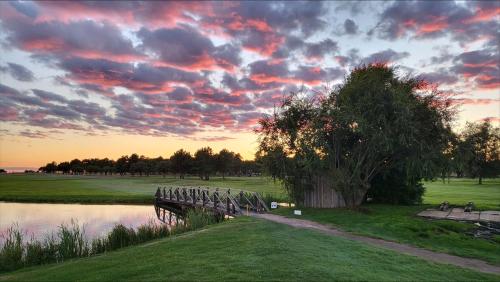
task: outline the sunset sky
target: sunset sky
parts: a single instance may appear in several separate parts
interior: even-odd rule
[[[455,127],[459,130],[466,121],[477,121],[489,118],[497,125],[500,119],[500,82],[499,59],[500,2],[407,1],[393,2],[138,2],[49,2],[13,1],[0,3],[0,167],[38,167],[52,160],[58,161],[92,157],[109,157],[115,159],[125,154],[137,153],[150,157],[169,156],[180,147],[192,152],[198,148],[209,145],[216,151],[225,148],[238,152],[246,159],[252,159],[257,147],[257,137],[253,132],[259,118],[270,112],[283,96],[301,88],[313,95],[342,82],[345,75],[357,65],[378,62],[396,65],[400,74],[418,76],[438,85],[440,90],[454,94],[454,102],[462,105]]]

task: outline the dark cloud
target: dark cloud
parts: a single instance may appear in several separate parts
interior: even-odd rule
[[[483,38],[493,38],[498,35],[499,26],[499,22],[494,19],[499,15],[500,7],[499,1],[470,1],[465,5],[452,1],[394,1],[381,13],[378,24],[368,35],[375,33],[381,38],[393,40],[410,35],[414,38],[418,39],[435,38],[442,37],[450,34],[453,39],[464,45],[472,41]]]
[[[39,13],[39,9],[34,2],[22,1],[10,1],[9,4],[22,14],[31,18],[35,18],[37,17]]]
[[[20,81],[24,81],[29,82],[33,81],[35,78],[33,72],[25,67],[21,65],[14,63],[10,63],[10,62],[6,65],[8,66],[2,67],[0,65],[0,72],[8,73],[14,78]]]
[[[420,75],[421,76],[419,77],[427,82],[434,84],[446,84],[450,85],[455,83],[459,80],[457,75],[448,73],[446,70],[442,69],[441,70],[433,72],[424,73]]]
[[[19,132],[18,135],[25,137],[32,138],[46,138],[48,137],[47,133],[37,130],[36,131],[32,131],[28,129]]]
[[[402,59],[409,57],[411,55],[407,52],[398,52],[391,49],[386,49],[386,50],[374,53],[366,57],[361,60],[361,63],[366,64],[378,63],[382,63],[386,64],[395,62]]]
[[[344,22],[344,30],[346,34],[348,34],[352,35],[357,34],[358,30],[358,27],[356,23],[351,19],[346,19]]]
[[[339,50],[338,43],[330,39],[326,39],[324,40],[319,42],[313,43],[306,43],[305,54],[306,57],[311,58],[323,59],[323,57],[329,54],[333,54]]]
[[[97,23],[91,20],[87,20],[65,23],[56,21],[44,22],[34,22],[24,21],[4,20],[2,23],[9,31],[7,39],[10,44],[24,50],[40,54],[46,53],[59,56],[74,55],[91,58],[112,58],[116,60],[128,60],[143,56],[133,46],[132,42],[124,37],[119,29],[108,22]]]
[[[500,68],[498,62],[498,54],[487,49],[465,52],[455,57],[453,60],[454,65],[451,67],[451,71],[460,75],[466,79],[473,80],[478,88],[491,89],[497,89],[500,85]]]

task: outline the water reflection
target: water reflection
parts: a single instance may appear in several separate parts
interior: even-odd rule
[[[44,204],[22,203],[14,203],[0,202],[0,234],[5,234],[6,230],[16,222],[19,227],[25,234],[27,238],[43,239],[48,234],[55,232],[61,224],[69,224],[74,218],[80,226],[84,225],[85,229],[85,233],[88,238],[93,238],[106,235],[116,224],[122,224],[128,227],[136,228],[141,225],[153,220],[159,223],[156,211],[152,206],[146,205],[92,205],[70,204]],[[177,221],[175,215],[170,215],[170,211],[162,210],[162,217],[168,220],[161,220],[174,226]],[[3,236],[0,236],[0,246],[4,241]]]

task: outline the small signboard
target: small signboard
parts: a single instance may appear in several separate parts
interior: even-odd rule
[[[276,209],[278,207],[278,203],[276,202],[271,202],[271,209]]]
[[[294,215],[302,215],[301,210],[294,210]]]

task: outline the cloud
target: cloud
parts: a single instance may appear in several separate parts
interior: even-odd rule
[[[3,67],[0,66],[0,72],[7,73],[8,73],[14,78],[20,81],[22,81],[29,82],[34,81],[35,77],[32,71],[21,65],[14,63],[9,63],[11,62],[7,63],[7,66]]]
[[[344,23],[344,30],[346,34],[348,34],[352,35],[357,34],[358,30],[358,27],[356,23],[351,19],[346,19]]]
[[[459,80],[457,75],[454,75],[446,72],[446,70],[442,69],[441,70],[433,72],[424,73],[420,75],[420,79],[421,78],[427,82],[434,84],[446,84],[450,85],[455,83]]]
[[[29,138],[47,138],[48,136],[46,133],[38,130],[34,131],[28,129],[19,132],[18,135],[21,136]]]
[[[499,26],[499,22],[494,20],[500,13],[500,4],[496,1],[472,1],[463,5],[457,2],[451,1],[439,1],[435,2],[425,1],[394,1],[380,14],[379,21],[376,27],[367,34],[371,35],[376,33],[379,38],[393,40],[408,36],[417,39],[439,38],[448,35],[463,45],[482,38],[497,38]]]
[[[475,83],[476,87],[486,89],[497,89],[500,85],[500,68],[498,64],[498,53],[487,49],[479,50],[461,53],[453,59],[454,66],[450,69],[455,73],[459,74],[466,79],[473,80]]]
[[[361,60],[361,63],[366,64],[377,63],[381,63],[386,64],[393,63],[402,59],[409,57],[411,55],[407,52],[398,52],[391,49],[386,49],[386,50],[378,52],[376,52],[366,57]]]
[[[500,99],[482,98],[475,99],[467,98],[456,98],[451,100],[453,104],[468,105],[485,105],[496,104],[500,104]]]
[[[306,43],[305,46],[305,56],[310,59],[314,59],[321,60],[328,54],[332,54],[338,51],[339,49],[337,42],[334,41],[330,39],[325,39],[321,41],[314,43]]]
[[[29,21],[13,19],[6,19],[2,23],[9,31],[7,37],[7,41],[10,45],[26,51],[41,55],[46,54],[59,57],[71,55],[87,58],[105,58],[120,61],[140,60],[145,57],[134,48],[131,40],[124,37],[119,29],[108,22],[103,22],[97,23],[91,20],[74,21],[67,23],[57,21],[41,22]]]

